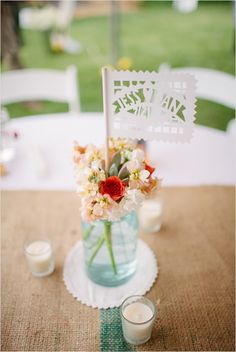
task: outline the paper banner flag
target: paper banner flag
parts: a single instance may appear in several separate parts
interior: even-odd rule
[[[104,110],[105,116],[107,120],[107,136],[131,138],[150,140],[158,140],[174,142],[186,142],[190,141],[192,135],[195,117],[195,104],[196,100],[195,93],[195,79],[192,75],[169,72],[136,72],[109,70],[105,68],[103,71],[103,88]]]

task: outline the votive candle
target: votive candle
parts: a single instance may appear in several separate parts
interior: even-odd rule
[[[145,200],[139,210],[139,220],[141,228],[145,230],[146,231],[153,232],[157,232],[160,230],[162,222],[162,217],[163,207],[162,200],[159,198],[155,199],[151,199]]]
[[[28,243],[26,243],[24,247],[26,257],[30,268],[33,275],[37,277],[41,277],[49,275],[53,272],[55,267],[54,258],[51,242],[48,240],[38,240]]]
[[[142,344],[146,342],[150,339],[152,331],[153,324],[156,316],[156,308],[152,301],[144,297],[140,296],[131,296],[124,301],[121,306],[120,311],[122,323],[122,328],[124,337],[127,342],[134,345],[138,345]]]

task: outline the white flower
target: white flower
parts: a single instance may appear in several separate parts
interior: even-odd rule
[[[137,189],[130,189],[132,190],[127,190],[127,191],[124,197],[119,204],[120,209],[122,209],[127,213],[138,209],[145,198],[144,194],[139,190]]]
[[[129,183],[130,189],[137,189],[141,187],[148,181],[148,177],[150,176],[150,172],[149,171],[144,169],[145,164],[144,163],[137,160],[132,160],[128,162],[127,161],[126,166],[127,168],[130,173],[129,178]]]
[[[90,171],[87,178],[89,182],[95,183],[99,183],[100,181],[104,181],[106,178],[105,172],[104,170],[96,169],[90,169]]]
[[[92,161],[91,166],[92,169],[96,169],[97,170],[102,168],[102,160],[100,159],[98,160],[96,160]]]
[[[130,173],[134,172],[138,170],[141,171],[143,168],[144,170],[144,163],[142,163],[137,160],[132,160],[128,161],[125,165]]]
[[[148,177],[149,177],[150,173],[148,170],[141,170],[139,173],[139,179],[143,182],[145,182]]]
[[[129,183],[130,189],[137,189],[142,187],[148,182],[148,178],[150,174],[150,172],[146,170],[135,170],[130,174],[129,179]]]
[[[137,189],[133,190],[132,189],[128,190],[126,195],[125,198],[127,201],[132,202],[135,206],[139,206],[140,204],[145,198],[144,194],[139,190]]]
[[[87,183],[80,185],[77,188],[77,192],[80,193],[81,196],[87,198],[95,196],[98,193],[99,187],[97,183],[93,183],[87,182]]]
[[[97,162],[102,161],[103,157],[103,152],[99,149],[94,146],[94,145],[91,144],[87,146],[86,151],[85,157],[88,163],[91,165],[94,163],[94,165],[97,165]]]
[[[131,159],[132,160],[137,160],[139,162],[144,162],[145,156],[144,151],[141,149],[136,149],[132,152]]]
[[[127,161],[131,160],[132,155],[132,151],[128,150],[123,150],[120,152],[121,158],[121,164],[123,164]]]
[[[117,151],[126,150],[133,150],[136,146],[136,142],[134,140],[130,139],[122,138],[118,138],[116,139],[111,137],[109,140],[109,147]]]
[[[99,203],[98,203],[94,205],[93,210],[93,215],[97,217],[101,217],[103,215],[104,211],[102,207]]]
[[[82,198],[81,214],[82,218],[86,221],[105,220],[105,219],[109,220],[113,220],[114,218],[114,214],[116,214],[116,210],[118,207],[118,205],[108,194],[102,195],[98,193],[95,197],[86,198]]]
[[[92,169],[88,167],[83,168],[77,167],[76,170],[76,176],[75,174],[76,181],[78,185],[77,190],[77,192],[81,194],[82,196],[87,197],[95,195],[98,191],[98,185],[100,181],[104,181],[106,177],[105,175],[105,171],[104,170],[96,169]]]

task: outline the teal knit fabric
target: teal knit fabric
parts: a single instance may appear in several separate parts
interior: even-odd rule
[[[123,352],[136,351],[135,346],[128,344],[124,339],[123,335],[120,315],[119,308],[114,308],[112,309],[102,309],[100,312],[101,325],[100,344],[100,348],[101,352]]]

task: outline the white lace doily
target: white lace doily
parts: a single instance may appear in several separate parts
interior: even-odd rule
[[[130,281],[118,287],[106,287],[95,284],[86,275],[84,267],[83,252],[83,246],[82,241],[79,241],[70,251],[67,256],[64,264],[63,275],[64,282],[69,292],[78,300],[85,304],[94,308],[112,308],[120,306],[124,299],[132,295],[143,295],[148,291],[149,291],[156,279],[158,272],[158,267],[155,255],[146,243],[139,239],[138,244],[137,257],[138,261],[136,273]]]

